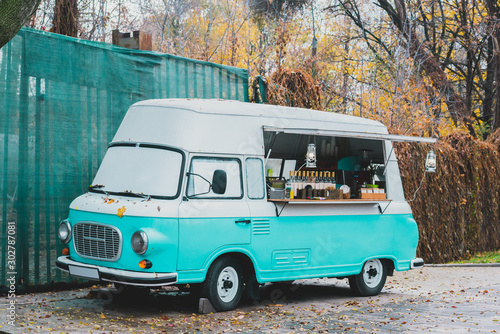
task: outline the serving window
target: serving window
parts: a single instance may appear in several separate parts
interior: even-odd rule
[[[349,200],[353,199],[380,200],[386,199],[386,190],[384,150],[384,140],[292,133],[264,131],[266,159],[266,176],[268,195],[268,200]],[[305,157],[309,157],[309,164]]]

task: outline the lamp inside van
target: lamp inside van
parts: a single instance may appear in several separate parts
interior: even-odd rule
[[[316,168],[316,146],[314,143],[310,143],[307,148],[306,161],[306,167],[309,168]]]

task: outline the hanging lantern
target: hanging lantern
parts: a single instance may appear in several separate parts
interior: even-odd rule
[[[427,155],[425,166],[426,168],[426,172],[435,172],[436,170],[436,155],[434,151],[432,149]]]
[[[308,145],[306,157],[306,167],[309,168],[316,168],[316,147],[314,143],[312,143]]]

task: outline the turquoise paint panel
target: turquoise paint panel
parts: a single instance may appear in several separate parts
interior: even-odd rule
[[[201,254],[197,254],[197,244],[190,242],[191,250],[191,263],[198,261],[198,265],[203,264],[195,270],[187,270],[179,272],[179,282],[189,282],[190,278],[198,282],[202,281],[206,270],[213,259],[226,252],[239,252],[248,254],[255,266],[258,282],[264,282],[319,277],[339,277],[353,275],[359,273],[365,260],[375,258],[386,258],[394,261],[396,270],[408,270],[411,260],[415,258],[418,235],[417,226],[411,215],[359,215],[355,216],[270,217],[253,219],[252,226],[251,244],[240,245],[238,249],[233,245],[226,247],[217,242],[215,231],[220,231],[222,224],[211,230],[206,219],[192,219],[190,228],[192,241],[194,234],[198,234],[196,226],[204,226],[196,237],[198,242],[209,241],[215,253],[209,254],[210,261],[204,261],[208,250],[204,249]],[[202,256],[195,260],[198,255]],[[193,222],[198,221],[198,225]]]
[[[258,272],[258,267],[256,266],[258,262],[253,256],[250,249],[250,245],[249,244],[245,245],[241,245],[222,247],[218,248],[218,250],[210,255],[205,262],[203,268],[198,270],[188,270],[178,271],[178,284],[193,283],[200,283],[204,281],[207,271],[209,267],[216,259],[225,254],[232,253],[236,253],[246,255],[256,267],[256,272]]]
[[[410,269],[411,263],[410,261],[415,258],[416,254],[416,250],[418,243],[418,227],[414,219],[411,217],[408,219],[404,219],[398,220],[397,225],[396,237],[394,239],[394,249],[398,250],[397,258],[398,262],[396,265],[396,270],[406,270]]]
[[[397,271],[409,269],[409,261],[415,258],[418,235],[417,226],[411,215],[358,215],[354,216],[293,217],[270,217],[270,233],[266,235],[252,235],[251,251],[257,260],[260,273],[260,280],[265,281],[283,280],[299,277],[335,276],[359,273],[364,262],[371,258],[386,258],[399,261],[395,263]],[[310,249],[310,265],[299,268],[293,265],[283,268],[276,266],[275,257],[271,254],[284,253],[289,253],[293,250]]]
[[[178,237],[178,222],[177,218],[166,218],[134,217],[125,215],[121,218],[116,215],[97,213],[93,213],[75,210],[70,210],[69,219],[73,227],[78,222],[85,221],[111,225],[117,227],[121,232],[123,242],[121,256],[117,261],[105,261],[85,258],[80,256],[76,253],[72,239],[70,243],[70,258],[79,262],[107,267],[127,270],[149,272],[175,272],[177,267]],[[146,232],[149,241],[149,245],[145,254],[139,255],[134,252],[131,247],[131,240],[132,234],[139,230]],[[137,265],[142,259],[149,259],[154,265],[149,269],[142,269]]]
[[[246,245],[250,244],[251,238],[251,225],[243,223],[234,223],[238,220],[243,220],[240,216],[239,218],[183,218],[179,219],[179,246],[178,265],[177,269],[180,271],[187,270],[194,270],[206,268],[208,264],[207,261],[211,255],[224,248],[229,248],[234,245]]]
[[[255,265],[258,282],[278,281],[316,277],[335,277],[352,275],[359,273],[364,262],[372,258],[387,258],[395,261],[396,270],[407,270],[415,256],[418,239],[418,229],[411,215],[314,216],[306,217],[261,217],[253,219],[252,224],[235,224],[236,218],[185,218],[178,221],[174,218],[146,218],[93,213],[71,210],[69,219],[73,224],[78,221],[91,221],[112,225],[119,228],[123,236],[123,248],[121,258],[115,262],[101,261],[82,258],[77,256],[71,244],[71,259],[86,263],[128,270],[156,272],[179,272],[179,283],[197,283],[203,281],[209,266],[217,257],[225,253],[234,252],[246,254]],[[150,246],[147,252],[142,256],[135,254],[130,247],[130,239],[133,233],[141,228],[148,234]],[[138,267],[137,263],[145,257],[154,263],[151,269],[145,270]]]

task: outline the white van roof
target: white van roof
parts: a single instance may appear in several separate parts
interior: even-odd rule
[[[342,123],[364,125],[368,125],[379,128],[387,133],[386,127],[381,123],[373,120],[358,117],[335,113],[299,108],[243,102],[232,100],[208,99],[157,99],[155,100],[147,100],[136,103],[132,106],[149,106],[175,108],[185,109],[194,112],[206,114],[213,114],[231,116],[239,116],[275,118],[278,117],[293,120],[309,120],[325,122]]]
[[[177,147],[192,152],[197,152],[256,155],[264,154],[263,131],[294,133],[310,135],[322,135],[397,140],[385,137],[416,138],[389,135],[386,128],[382,123],[372,120],[329,112],[226,100],[180,99],[143,100],[131,106],[112,142],[128,142],[151,143]]]

